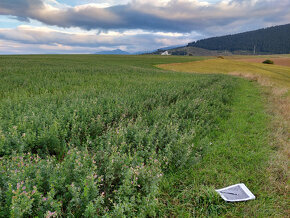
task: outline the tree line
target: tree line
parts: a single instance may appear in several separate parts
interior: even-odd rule
[[[266,28],[237,34],[218,37],[214,37],[206,39],[199,40],[195,42],[189,43],[188,46],[197,47],[206,49],[211,50],[227,50],[232,52],[237,51],[253,51],[253,54],[266,53],[286,54],[290,53],[290,24],[285,24],[287,25],[283,25]]]

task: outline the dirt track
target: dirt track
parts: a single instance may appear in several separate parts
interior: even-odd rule
[[[268,59],[273,60],[275,65],[287,66],[290,67],[290,58],[270,58]],[[245,59],[237,59],[237,60],[246,62],[257,63],[261,63],[267,59],[265,58],[249,58]]]

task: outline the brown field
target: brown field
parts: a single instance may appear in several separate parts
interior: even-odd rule
[[[290,96],[290,67],[286,66],[273,65],[258,63],[252,63],[248,61],[240,61],[246,58],[233,56],[229,58],[223,59],[210,59],[201,61],[197,61],[184,63],[162,64],[156,66],[163,69],[181,72],[196,73],[206,73],[225,74],[238,75],[243,77],[250,78],[257,81],[263,85],[285,89],[285,92]],[[245,57],[249,60],[254,60],[258,58],[256,58]],[[263,60],[270,57],[263,57]]]
[[[290,67],[290,58],[286,57],[283,57],[279,58],[248,58],[242,59],[244,58],[238,59],[237,60],[246,62],[257,63],[261,63],[267,59],[269,59],[273,61],[274,61],[274,65],[286,66]]]

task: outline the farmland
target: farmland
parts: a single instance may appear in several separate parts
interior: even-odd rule
[[[266,100],[262,97],[260,86],[256,83],[228,75],[214,74],[193,74],[157,69],[156,65],[188,62],[197,63],[205,58],[197,57],[123,56],[71,55],[33,55],[29,56],[0,56],[0,217],[56,216],[81,217],[110,216],[114,217],[129,216],[147,217],[153,216],[253,216],[284,216],[286,205],[285,196],[270,185],[269,159],[275,148],[271,145],[268,124],[271,118],[265,111]],[[245,183],[257,197],[255,201],[237,204],[226,204],[213,190],[239,182]],[[272,76],[276,82],[285,86],[285,81]],[[281,184],[286,179],[282,175]]]
[[[290,64],[290,58],[285,56],[281,58],[268,56],[257,56],[260,58],[254,58],[248,55],[249,59],[242,56],[234,56],[232,57],[228,57],[225,59],[220,59],[214,58],[203,61],[182,63],[162,64],[157,67],[161,67],[159,68],[170,70],[182,72],[197,73],[204,73],[227,74],[247,76],[252,76],[262,79],[267,80],[268,83],[278,87],[290,88],[290,69],[288,65]],[[268,58],[273,59],[275,64],[276,65],[267,65],[261,63]]]

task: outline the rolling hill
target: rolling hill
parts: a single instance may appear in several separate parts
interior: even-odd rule
[[[186,56],[186,55],[191,56],[210,56],[227,55],[231,55],[231,53],[229,52],[220,51],[210,50],[201,48],[185,46],[184,47],[180,47],[169,49],[159,49],[151,54],[159,55],[166,51],[171,55]]]
[[[170,55],[178,55],[185,56],[183,55],[196,56],[216,56],[221,55],[225,56],[232,55],[274,54],[290,54],[290,23],[285,25],[281,25],[242,33],[204,39],[189,43],[187,46],[182,47],[178,47],[170,49],[159,49],[151,54],[160,54],[167,50]]]
[[[187,47],[196,47],[211,50],[224,51],[226,50],[232,52],[242,51],[246,51],[250,52],[254,54],[286,54],[290,53],[290,24],[285,24],[287,25],[283,25],[266,28],[237,34],[218,37],[214,37],[206,39],[199,40],[195,42],[189,43]]]

